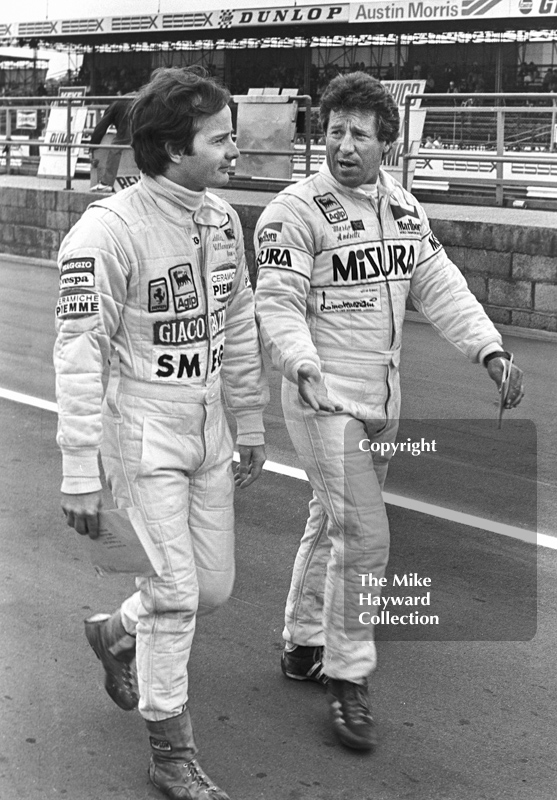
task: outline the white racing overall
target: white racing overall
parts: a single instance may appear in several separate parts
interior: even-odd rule
[[[142,510],[147,529],[163,560],[163,570],[157,578],[137,578],[137,592],[122,605],[122,619],[127,632],[137,636],[137,660],[141,715],[154,722],[180,714],[187,701],[187,666],[197,611],[210,611],[227,600],[234,580],[232,439],[225,419],[221,393],[236,418],[238,444],[263,444],[262,413],[268,394],[263,372],[240,225],[237,215],[227,203],[208,193],[190,193],[166,179],[142,176],[141,181],[126,191],[92,205],[64,240],[60,253],[60,287],[55,354],[59,416],[58,442],[63,452],[64,492],[72,493],[94,492],[101,487],[97,455],[101,448],[104,471],[118,507],[137,506]],[[110,375],[103,403],[103,370],[110,360]]]
[[[389,555],[389,526],[381,493],[388,467],[388,456],[370,452],[374,444],[395,441],[400,407],[399,364],[403,321],[408,295],[440,334],[476,363],[501,345],[501,337],[430,229],[426,214],[416,199],[381,169],[377,200],[364,191],[341,186],[324,166],[319,173],[282,191],[264,210],[255,232],[258,267],[256,310],[263,343],[276,367],[283,373],[283,411],[291,438],[314,491],[309,517],[295,562],[287,603],[284,640],[306,646],[324,646],[324,672],[332,678],[361,682],[376,666],[372,626],[357,627],[354,616],[360,592],[379,594],[379,587],[362,587],[360,574],[383,578]],[[310,362],[321,371],[331,399],[343,405],[342,413],[316,413],[300,399],[297,387],[298,368]],[[363,452],[358,445],[362,439],[370,439]]]

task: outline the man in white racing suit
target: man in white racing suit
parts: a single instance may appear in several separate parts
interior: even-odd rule
[[[260,475],[265,458],[262,415],[268,396],[254,314],[253,295],[245,262],[242,230],[236,212],[224,201],[205,190],[228,183],[228,168],[238,152],[233,142],[228,91],[212,80],[183,69],[162,69],[140,91],[131,108],[132,145],[142,174],[139,182],[117,195],[93,203],[63,241],[59,256],[60,278],[55,355],[59,412],[58,442],[63,454],[62,506],[69,525],[95,539],[101,500],[98,459],[100,448],[107,481],[118,508],[138,507],[162,563],[157,576],[136,578],[137,591],[113,615],[97,614],[86,621],[86,636],[105,669],[105,686],[115,703],[127,710],[138,707],[147,724],[151,748],[150,780],[172,800],[225,800],[228,796],[205,775],[198,762],[188,707],[188,663],[197,613],[212,611],[228,599],[234,580],[233,489],[248,485]],[[224,414],[222,393],[236,420],[240,465],[235,477],[232,471],[233,442]],[[110,374],[103,403],[103,371],[110,361]]]
[[[491,378],[499,385],[507,357],[499,334],[432,232],[424,211],[415,198],[380,168],[381,160],[398,136],[399,116],[395,102],[378,80],[359,72],[334,78],[323,94],[320,113],[326,136],[326,162],[318,173],[282,191],[263,211],[255,231],[258,269],[256,311],[263,343],[275,366],[283,373],[282,400],[287,428],[314,491],[306,527],[297,555],[286,606],[282,668],[288,678],[326,682],[334,727],[344,745],[371,750],[377,739],[367,691],[367,679],[376,666],[375,645],[367,631],[358,630],[354,608],[362,588],[360,575],[372,573],[377,582],[384,576],[389,550],[388,521],[381,493],[388,468],[388,447],[374,447],[396,438],[400,404],[399,369],[402,327],[408,294],[438,332],[472,361],[485,364]],[[515,406],[522,397],[522,372],[513,366],[507,407]],[[365,592],[379,594],[380,588],[366,586]],[[364,438],[370,445],[363,449],[358,446]]]

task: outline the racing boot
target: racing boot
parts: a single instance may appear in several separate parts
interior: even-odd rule
[[[161,721],[155,722],[146,720],[152,753],[149,768],[149,777],[154,786],[172,800],[230,800],[229,796],[212,782],[202,769],[195,757],[197,750],[194,739],[189,711],[185,709],[180,715]]]
[[[329,678],[327,687],[333,726],[343,744],[354,749],[367,750],[373,749],[377,742],[376,726],[372,716],[368,691],[367,680],[362,684],[355,683],[348,681]]]
[[[286,644],[281,657],[281,668],[284,675],[291,679],[301,681],[311,681],[326,685],[329,679],[323,670],[323,646],[303,646],[290,644]]]
[[[121,708],[126,711],[135,709],[138,705],[139,697],[135,656],[135,637],[127,633],[122,623],[120,611],[119,610],[111,616],[107,614],[96,614],[85,620],[85,634],[90,645],[101,662],[105,672],[105,689],[113,701]]]

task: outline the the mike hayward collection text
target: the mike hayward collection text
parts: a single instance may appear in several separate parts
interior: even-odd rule
[[[359,592],[359,606],[377,606],[377,613],[370,611],[362,611],[359,615],[359,622],[363,625],[376,625],[380,624],[389,625],[439,625],[439,615],[430,615],[413,612],[402,614],[393,614],[390,609],[405,606],[431,606],[431,593],[428,589],[422,596],[409,595],[405,596],[388,596],[384,597],[377,593],[367,592]],[[406,573],[402,575],[394,574],[391,581],[392,587],[431,587],[431,578],[420,576],[416,573]],[[359,574],[362,587],[387,587],[389,580],[385,577],[377,578],[371,573]]]

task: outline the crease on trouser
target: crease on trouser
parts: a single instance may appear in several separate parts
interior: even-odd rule
[[[136,579],[137,591],[123,602],[121,608],[122,621],[127,631],[137,636],[136,655],[140,699],[139,710],[144,718],[156,722],[181,714],[188,698],[187,668],[199,605],[208,613],[226,601],[231,592],[234,579],[232,441],[222,410],[212,408],[213,424],[205,430],[205,440],[198,434],[162,436],[154,424],[143,424],[144,410],[136,399],[121,411],[121,422],[116,423],[109,411],[105,409],[105,433],[102,452],[104,469],[117,507],[135,505],[142,509],[147,530],[163,559],[164,567],[160,577]],[[180,426],[180,418],[165,420],[165,424]]]
[[[374,440],[395,440],[397,422],[390,423],[379,433],[370,432],[363,423],[345,414],[317,415],[298,401],[297,386],[283,381],[283,407],[288,430],[314,491],[308,520],[295,562],[285,615],[285,640],[304,645],[325,644],[324,670],[330,677],[359,682],[374,670],[376,663],[376,651],[369,625],[361,636],[345,630],[345,596],[357,598],[361,590],[358,574],[371,572],[382,578],[388,561],[389,535],[388,521],[381,493],[387,470],[387,460],[376,459],[376,467],[370,454],[357,450],[358,439],[368,436]],[[355,455],[345,470],[344,447],[345,434],[349,438],[348,452]]]

